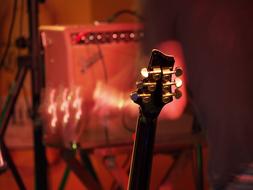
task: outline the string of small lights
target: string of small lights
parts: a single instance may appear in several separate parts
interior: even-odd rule
[[[79,33],[75,33],[71,34],[71,36],[72,44],[77,45],[86,44],[84,45],[91,44],[101,44],[110,43],[117,42],[115,43],[122,42],[133,42],[140,41],[144,36],[144,35],[143,31],[139,30],[135,31],[131,31],[127,30],[128,31],[120,31],[114,32],[116,31],[110,32],[97,32]]]

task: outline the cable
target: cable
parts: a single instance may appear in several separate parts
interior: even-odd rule
[[[14,1],[13,8],[12,17],[9,29],[9,33],[7,41],[7,44],[3,54],[2,58],[0,62],[0,68],[4,67],[5,61],[8,54],[11,43],[12,36],[13,34],[14,26],[16,18],[17,6],[17,2],[19,1],[15,0]]]
[[[23,30],[24,14],[25,8],[24,4],[24,0],[21,0],[20,11],[19,26],[19,35],[20,37],[23,36]],[[24,83],[23,88],[23,92],[24,100],[28,111],[29,110],[31,109],[31,103],[29,102],[27,89]],[[20,55],[20,50],[19,48],[18,55],[19,57]]]
[[[137,18],[138,18],[138,20],[142,22],[143,20],[144,22],[144,18],[135,11],[130,10],[126,9],[124,9],[119,11],[118,11],[112,15],[112,16],[107,19],[106,18],[106,22],[110,23],[115,21],[118,17],[124,14],[126,14],[134,16]]]
[[[19,26],[19,36],[22,36],[23,34],[23,28],[24,14],[24,0],[21,0],[20,11]]]
[[[100,57],[103,70],[104,74],[104,78],[106,85],[108,82],[108,73],[107,68],[105,62],[103,53],[99,44],[97,42],[97,45],[99,56]]]
[[[100,56],[99,56],[101,60],[102,68],[103,68],[104,76],[105,84],[109,83],[108,82],[108,73],[107,68],[105,62],[103,53],[99,44],[97,44],[98,52]],[[108,126],[108,118],[106,115],[104,119],[105,121],[105,123],[103,127],[104,127],[105,136],[106,140],[106,144],[109,145],[110,143],[109,133]]]

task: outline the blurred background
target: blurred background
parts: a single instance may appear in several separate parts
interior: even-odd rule
[[[139,13],[141,9],[141,3],[136,0],[103,0],[75,0],[71,1],[53,0],[47,0],[39,5],[39,19],[40,25],[81,25],[94,24],[95,21],[103,21],[109,18],[116,12],[122,10],[133,10]],[[35,189],[34,174],[34,159],[33,148],[32,126],[28,112],[32,105],[31,98],[31,83],[29,73],[19,96],[9,124],[5,138],[6,143],[26,185],[27,189]],[[27,4],[26,0],[18,0],[16,8],[14,10],[14,0],[0,0],[0,55],[2,56],[9,41],[10,41],[8,53],[5,59],[5,63],[4,67],[0,69],[0,109],[2,110],[4,103],[17,71],[17,56],[23,55],[27,54],[27,49],[19,49],[16,45],[16,41],[20,36],[28,37],[28,25]],[[195,189],[195,180],[194,167],[192,162],[194,158],[191,151],[187,150],[184,154],[182,163],[179,164],[177,177],[172,177],[171,181],[171,185],[167,185],[164,189],[173,190],[188,190]],[[59,154],[59,148],[47,148],[48,170],[48,178],[51,190],[59,189],[59,185],[66,167],[66,164]],[[151,185],[151,189],[159,189],[159,185],[168,171],[175,159],[174,155],[166,154],[162,153],[155,156],[153,162],[153,167]],[[115,178],[109,170],[104,166],[104,157],[91,154],[89,156],[93,165],[99,181],[103,189],[117,189],[115,186]],[[0,189],[7,189],[14,190],[18,188],[9,170],[0,174]],[[82,183],[74,173],[70,171],[65,187],[66,190],[75,189],[86,189]],[[129,167],[129,154],[124,153],[115,155],[117,161],[122,167],[126,162]],[[138,22],[137,18],[127,15],[123,15],[116,21],[120,23],[125,22]],[[205,186],[207,187],[205,172],[206,164],[206,159],[204,159],[204,176]],[[11,33],[10,28],[11,22],[13,26]],[[204,150],[204,158],[206,158],[206,150]],[[15,19],[12,18],[15,13]],[[191,126],[191,122],[187,125]]]

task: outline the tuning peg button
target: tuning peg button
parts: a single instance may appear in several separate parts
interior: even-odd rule
[[[163,95],[162,99],[163,103],[169,103],[172,99],[170,98],[174,96],[177,100],[178,99],[182,96],[181,90],[180,92],[178,89],[175,89],[174,93],[170,93],[168,92],[164,94]]]
[[[183,74],[183,70],[181,68],[177,67],[175,69],[175,75],[178,77],[182,75]]]
[[[147,78],[149,76],[149,72],[148,72],[147,68],[142,68],[141,71],[141,75],[145,78]]]
[[[173,96],[177,99],[181,98],[182,94],[182,92],[180,90],[176,89],[175,88],[175,92],[174,90]]]
[[[169,92],[170,90],[170,86],[174,85],[177,87],[175,88],[180,88],[182,85],[182,80],[178,78],[175,78],[175,80],[171,82],[169,81],[168,81],[164,83],[163,84],[163,92]]]
[[[175,78],[175,81],[174,82],[176,87],[179,88],[181,87],[183,83],[181,79],[179,78]]]
[[[131,99],[135,102],[137,102],[137,101],[139,97],[138,93],[135,91],[130,94]]]

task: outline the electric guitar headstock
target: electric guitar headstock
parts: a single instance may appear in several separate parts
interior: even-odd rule
[[[169,102],[173,101],[173,98],[179,99],[182,94],[178,89],[182,86],[182,82],[178,77],[182,75],[182,69],[178,68],[173,69],[175,60],[172,56],[165,55],[161,51],[154,49],[152,52],[149,64],[147,68],[142,68],[141,72],[143,79],[135,84],[137,85],[137,90],[131,94],[131,99],[140,106],[143,115],[147,117],[152,118],[158,117],[159,114],[164,105],[168,104]]]

